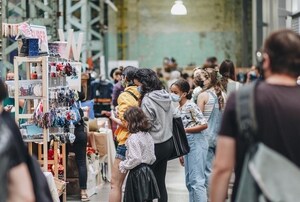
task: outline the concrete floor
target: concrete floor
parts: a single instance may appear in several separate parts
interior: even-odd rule
[[[166,179],[166,183],[168,191],[169,200],[167,201],[174,202],[188,202],[188,192],[185,186],[184,172],[184,168],[180,165],[178,159],[174,159],[176,160],[173,160],[168,163],[168,167]],[[101,185],[97,194],[92,196],[91,195],[90,202],[107,202],[108,200],[108,196],[110,187],[109,183],[106,183]],[[67,201],[74,202],[78,202],[79,200],[80,202],[79,197],[67,197]]]

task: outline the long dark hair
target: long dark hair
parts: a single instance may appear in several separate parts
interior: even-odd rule
[[[125,111],[124,115],[124,119],[128,122],[128,126],[127,127],[129,132],[132,133],[136,133],[140,131],[147,132],[150,130],[151,126],[149,121],[143,111],[138,107],[130,107]]]
[[[163,89],[163,87],[162,83],[159,79],[157,75],[153,70],[145,68],[143,68],[137,70],[134,76],[134,78],[142,84],[140,101],[141,100],[142,100],[145,95],[146,94],[155,90],[159,90]]]
[[[222,62],[219,68],[219,72],[222,76],[222,79],[221,77],[220,81],[225,91],[227,90],[228,79],[234,80],[235,82],[235,69],[234,65],[232,61],[227,59]]]
[[[204,87],[203,86],[202,92],[203,92],[213,87],[216,93],[218,99],[219,109],[221,110],[224,106],[224,98],[222,94],[222,91],[224,91],[223,87],[219,80],[218,79],[218,72],[214,70],[210,72],[206,71],[208,70],[202,69],[204,70],[200,73],[207,79],[210,79],[211,81],[209,85]]]
[[[180,90],[181,91],[185,93],[187,93],[186,97],[188,100],[192,98],[192,91],[190,91],[190,86],[188,82],[189,81],[187,81],[183,79],[180,79],[176,81],[170,86],[172,87],[173,85],[177,86]]]
[[[8,92],[4,82],[3,83],[2,79],[0,79],[0,102],[2,102],[6,97],[7,99],[8,93]]]

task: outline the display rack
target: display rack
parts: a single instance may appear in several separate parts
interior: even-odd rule
[[[49,110],[48,99],[48,56],[34,57],[20,57],[16,56],[14,59],[14,71],[15,75],[16,75],[14,79],[15,83],[15,89],[14,93],[15,101],[15,119],[18,124],[20,119],[31,119],[33,115],[32,110],[34,107],[31,101],[26,102],[27,112],[26,114],[20,114],[18,108],[19,110],[19,99],[36,100],[41,100],[43,107],[43,112],[47,112]],[[19,76],[19,65],[25,64],[26,80],[31,80],[31,67],[33,63],[40,63],[42,70],[42,77],[41,81],[42,87],[42,95],[38,97],[30,96],[19,96],[19,87],[20,83]],[[43,144],[43,159],[42,163],[44,171],[47,171],[48,165],[48,146],[49,130],[43,127],[43,139],[39,141]],[[29,151],[32,155],[32,143],[38,141],[33,139],[34,140],[27,139]]]
[[[15,119],[18,124],[21,119],[28,119],[28,120],[33,118],[34,111],[37,106],[37,104],[41,101],[43,108],[42,112],[44,113],[49,112],[50,108],[49,99],[49,88],[52,84],[52,79],[49,74],[48,61],[48,56],[34,57],[18,57],[17,55],[14,59],[14,71],[15,75],[19,75],[19,67],[21,64],[25,64],[26,80],[19,80],[19,76],[15,76],[13,85],[15,102],[15,109],[19,109],[19,100],[22,99],[26,100],[26,109],[27,109],[25,114],[20,114],[19,110],[15,110]],[[62,158],[62,163],[63,167],[66,168],[66,158],[65,160],[66,152],[66,145],[64,144],[59,145],[55,140],[53,144],[54,156],[54,160],[48,160],[48,143],[50,140],[50,132],[49,128],[44,127],[42,128],[43,134],[43,139],[28,138],[30,139],[23,139],[28,145],[28,149],[30,154],[32,155],[32,151],[33,143],[37,143],[39,145],[37,147],[38,151],[37,155],[39,162],[42,166],[44,171],[48,171],[48,165],[54,165],[53,173],[55,178],[66,181],[66,170],[64,169],[63,176],[59,176],[58,168],[59,164],[59,156],[63,157]],[[22,95],[22,92],[20,92],[20,87],[25,86],[27,84],[31,85],[34,83],[41,84],[42,91],[39,96],[26,95]],[[41,67],[41,79],[31,79],[31,69],[34,64],[39,64]],[[61,199],[65,202],[66,200],[66,189],[61,194],[63,195]],[[57,151],[60,151],[59,155]]]

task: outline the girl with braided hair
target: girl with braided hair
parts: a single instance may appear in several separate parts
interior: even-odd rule
[[[240,83],[236,81],[235,70],[235,68],[233,63],[231,60],[225,59],[221,64],[219,68],[219,72],[222,76],[220,80],[223,87],[227,94],[228,95],[232,92],[238,90],[241,85]]]
[[[209,179],[212,168],[212,162],[215,155],[216,143],[216,137],[221,123],[222,113],[225,105],[226,95],[222,85],[218,78],[218,72],[204,65],[201,72],[195,79],[197,83],[201,83],[203,86],[202,90],[197,99],[197,104],[202,112],[208,123],[208,128],[205,130],[209,145],[207,157],[206,161],[205,176],[205,185],[208,189]]]

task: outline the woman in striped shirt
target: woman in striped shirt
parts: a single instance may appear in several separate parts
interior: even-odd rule
[[[205,175],[206,180],[205,184],[208,189],[209,178],[211,173],[212,167],[212,162],[215,155],[216,143],[216,137],[221,123],[222,113],[225,105],[226,95],[224,90],[218,78],[218,72],[210,67],[205,65],[202,70],[200,74],[196,79],[199,83],[203,83],[203,88],[197,99],[197,104],[202,112],[208,124],[208,128],[205,130],[209,145],[206,164]]]

